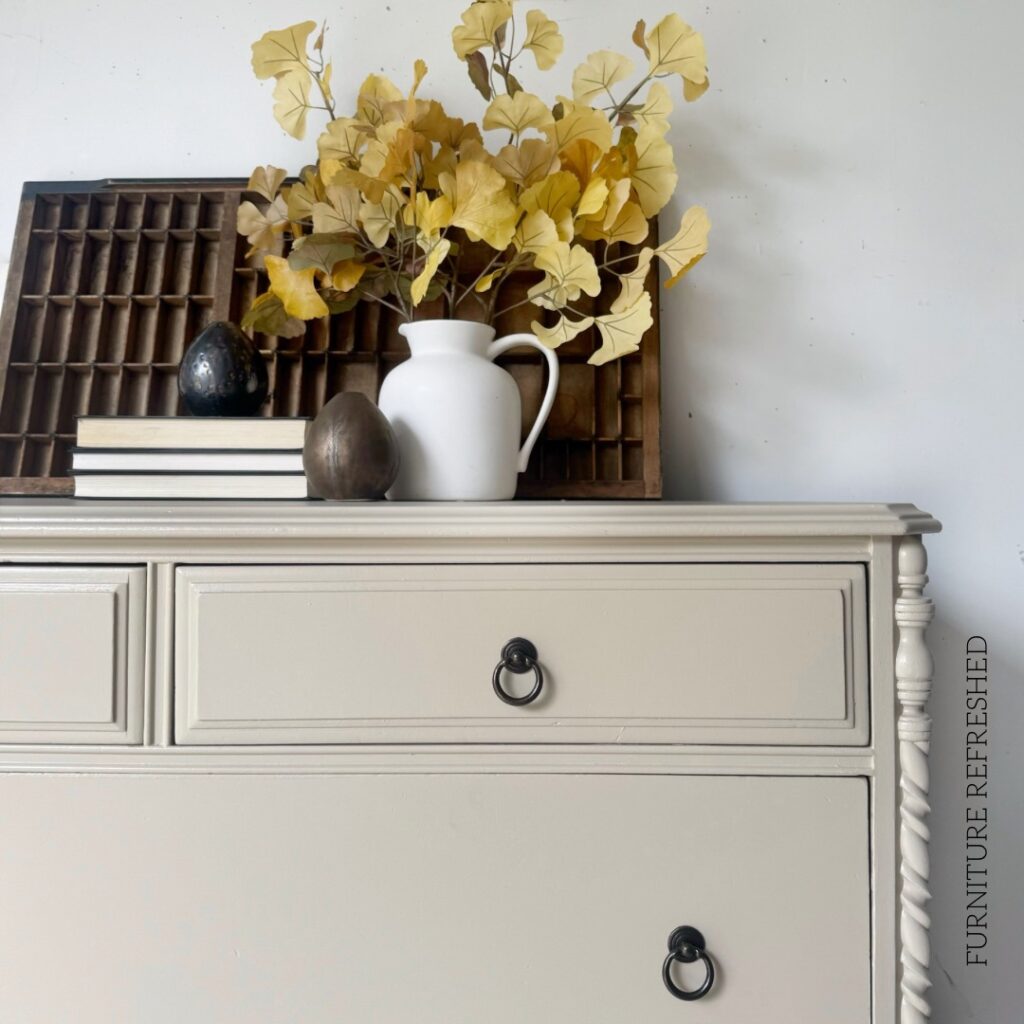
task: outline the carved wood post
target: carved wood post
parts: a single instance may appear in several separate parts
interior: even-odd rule
[[[922,594],[928,581],[926,552],[919,536],[908,537],[901,543],[898,558],[899,595],[895,604],[895,619],[900,633],[895,665],[897,694],[901,707],[898,730],[900,752],[901,820],[900,836],[902,885],[900,930],[902,973],[901,983],[902,995],[901,1024],[925,1024],[931,1014],[928,1001],[930,948],[929,883],[929,770],[928,759],[932,722],[926,710],[932,686],[934,665],[923,635],[934,614],[933,602]]]

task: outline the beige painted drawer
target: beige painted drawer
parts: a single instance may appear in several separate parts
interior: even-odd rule
[[[325,1024],[526,1024],[871,1024],[871,980],[868,785],[864,779],[452,774],[258,775],[0,776],[0,805],[5,808],[4,840],[0,845],[0,987],[5,1022]],[[704,934],[718,977],[706,999],[688,1005],[668,994],[660,976],[670,931],[686,924]],[[696,987],[703,977],[695,965],[674,971],[673,982]]]
[[[0,566],[0,743],[77,743],[140,744],[142,735],[145,604],[145,569],[128,567]]]
[[[864,744],[868,739],[865,569],[857,564],[803,565],[763,565],[187,567],[176,570],[176,742],[252,744],[395,741],[720,742]],[[496,697],[491,680],[504,644],[515,636],[535,643],[544,679],[541,697],[527,706],[508,706]],[[501,682],[515,694],[533,678],[502,673]]]

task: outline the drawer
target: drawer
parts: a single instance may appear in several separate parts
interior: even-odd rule
[[[142,738],[145,613],[145,569],[128,567],[0,566],[0,743],[73,743],[138,744]]]
[[[527,1021],[599,1024],[871,1024],[870,989],[868,786],[864,779],[530,775],[0,776],[5,838],[0,847],[0,978],[5,1021],[146,1022],[358,1022],[362,1024],[522,1024]],[[669,933],[682,924],[701,930],[718,976],[707,998],[688,1006],[667,993],[661,975]],[[695,987],[704,979],[700,964],[672,969],[673,983]]]
[[[176,582],[176,742],[246,744],[354,742],[641,742],[861,744],[868,742],[865,568],[859,564],[801,565],[720,565],[179,567]],[[535,644],[544,686],[536,702],[513,707],[499,700],[492,682],[505,643],[518,636]],[[536,676],[502,671],[498,683],[515,697],[532,687]]]

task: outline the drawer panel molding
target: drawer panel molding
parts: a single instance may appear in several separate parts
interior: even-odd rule
[[[142,738],[145,629],[145,569],[138,567],[66,566],[5,566],[0,566],[0,743],[139,744]]]
[[[865,571],[863,565],[678,565],[584,566],[188,566],[176,572],[176,742],[180,744],[280,744],[370,742],[527,742],[750,743],[863,746],[869,737]],[[539,699],[525,706],[508,705],[496,697],[492,679],[506,643],[519,636],[535,645],[545,685]],[[535,681],[530,671],[518,677],[525,692]],[[503,685],[516,686],[517,677],[506,672]]]

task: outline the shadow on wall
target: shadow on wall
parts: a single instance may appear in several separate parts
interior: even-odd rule
[[[802,459],[835,457],[828,430],[807,437],[806,425],[844,418],[847,424],[866,413],[863,384],[871,364],[861,344],[851,344],[851,325],[833,314],[815,287],[814,258],[793,235],[793,222],[784,218],[782,199],[770,183],[784,181],[789,197],[811,182],[819,195],[831,176],[837,190],[843,187],[841,167],[834,166],[804,138],[779,138],[731,110],[687,123],[674,139],[683,197],[675,197],[660,217],[663,235],[673,232],[685,207],[694,202],[707,207],[713,224],[709,254],[698,268],[673,290],[662,291],[662,391],[666,468],[674,497],[707,501],[723,495],[714,467],[725,450],[741,464],[760,458],[767,434],[779,437],[801,436]],[[885,401],[893,385],[882,374],[872,380],[871,400]],[[757,139],[757,160],[750,161],[751,138]],[[737,139],[743,137],[744,158],[737,156]],[[859,240],[851,236],[851,261]],[[696,153],[690,169],[687,153]]]

